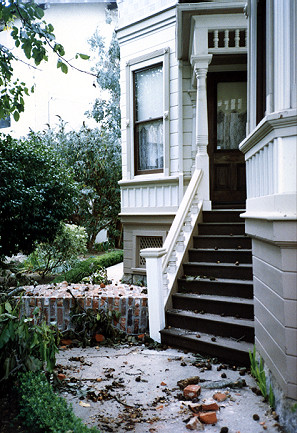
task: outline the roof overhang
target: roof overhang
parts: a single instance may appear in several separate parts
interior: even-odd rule
[[[197,3],[177,4],[177,39],[176,43],[177,49],[177,58],[180,60],[188,60],[191,30],[192,16],[202,15],[223,14],[244,13],[246,6],[246,2],[240,1],[231,1],[227,2],[207,2]]]

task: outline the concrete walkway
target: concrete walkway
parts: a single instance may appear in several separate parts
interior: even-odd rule
[[[216,391],[224,392],[228,399],[218,404],[220,408],[217,412],[217,423],[212,425],[204,425],[204,432],[209,433],[260,433],[264,431],[275,433],[280,432],[267,404],[263,402],[263,398],[254,394],[251,388],[255,386],[255,381],[249,375],[239,376],[239,371],[235,371],[231,368],[220,370],[219,364],[210,365],[207,370],[195,355],[172,349],[160,351],[150,350],[144,346],[134,346],[124,345],[116,347],[102,347],[81,349],[77,348],[61,350],[58,355],[58,371],[66,375],[65,383],[75,390],[79,389],[78,396],[67,392],[63,395],[73,406],[75,412],[87,425],[98,426],[101,432],[120,432],[132,431],[138,433],[180,433],[189,431],[186,425],[193,414],[188,407],[188,402],[179,400],[183,391],[176,385],[179,380],[195,376],[200,376],[201,393],[198,403],[214,402],[213,397]],[[231,388],[225,385],[221,388],[220,382],[213,381],[231,380],[236,382],[238,378],[246,380],[247,386],[242,388]],[[212,385],[212,389],[206,388]]]
[[[123,262],[114,265],[107,268],[107,273],[108,279],[112,281],[114,283],[119,283],[123,275]]]

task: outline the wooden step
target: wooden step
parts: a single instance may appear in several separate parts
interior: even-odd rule
[[[216,357],[221,360],[232,364],[249,366],[250,362],[248,352],[253,350],[253,344],[243,341],[237,341],[233,339],[216,336],[216,337],[210,334],[199,332],[200,333],[172,327],[171,329],[163,329],[161,332],[161,339],[162,343],[171,346],[185,349],[204,355],[211,357]],[[196,338],[198,334],[200,338]],[[215,337],[215,341],[211,340]]]
[[[226,279],[218,278],[215,280],[196,278],[193,276],[191,277],[178,279],[178,291],[184,293],[192,293],[209,295],[222,296],[240,297],[248,299],[253,299],[253,285],[252,281],[248,280],[232,279]]]
[[[189,249],[189,262],[211,262],[216,263],[221,262],[230,263],[234,263],[237,261],[240,263],[252,263],[252,257],[251,250],[247,249],[219,249],[217,250],[213,249],[201,248],[197,249]]]
[[[184,273],[185,275],[200,276],[212,278],[221,278],[250,280],[253,278],[252,269],[252,265],[243,263],[236,264],[236,262],[232,263],[218,263],[198,262],[188,262],[183,265]]]
[[[233,318],[235,317],[222,317],[218,315],[205,313],[205,314],[184,310],[176,309],[171,309],[166,312],[166,325],[169,326],[193,331],[206,333],[218,336],[226,337],[235,339],[241,341],[254,342],[254,325],[252,320]]]
[[[240,235],[200,235],[198,236],[194,236],[193,240],[193,244],[194,248],[214,248],[221,249],[219,248],[226,249],[251,249],[251,240],[249,237]]]
[[[207,295],[202,295],[187,293],[177,293],[172,296],[173,308],[176,309],[180,309],[197,312],[205,311],[205,313],[214,314],[222,316],[233,316],[253,320],[254,316],[254,304],[252,299],[248,299],[236,297]]]
[[[246,211],[244,209],[238,210],[233,210],[225,209],[223,210],[219,209],[221,210],[203,211],[203,222],[244,222],[244,221],[240,216],[240,214],[244,213]]]
[[[240,234],[243,235],[245,234],[245,223],[243,222],[206,222],[208,223],[202,222],[204,223],[199,224],[198,231],[198,235],[207,235],[205,234],[213,235],[217,234],[222,235],[229,235],[231,236]]]

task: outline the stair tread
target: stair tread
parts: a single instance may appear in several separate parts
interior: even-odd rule
[[[222,322],[227,324],[245,326],[245,327],[254,328],[254,320],[243,318],[237,318],[230,316],[226,316],[222,317],[222,316],[216,314],[206,313],[202,314],[200,313],[196,313],[190,310],[174,309],[169,309],[165,312],[168,314],[171,314],[184,316],[189,317],[206,320],[209,320],[215,322],[222,323]]]
[[[253,350],[253,344],[245,341],[239,341],[235,339],[218,336],[215,336],[216,341],[212,341],[211,339],[215,335],[205,333],[200,333],[199,331],[200,338],[197,337],[198,332],[183,329],[179,328],[172,327],[169,329],[166,328],[160,331],[164,335],[170,335],[178,337],[182,337],[188,339],[192,339],[199,344],[199,342],[205,342],[210,345],[215,346],[237,350],[246,352]]]
[[[220,266],[235,267],[233,266],[239,267],[252,268],[252,264],[246,263],[240,263],[237,265],[236,265],[233,263],[224,262],[220,263],[210,262],[191,262],[189,261],[184,264],[186,265],[195,265],[213,267],[222,267]]]
[[[203,213],[210,213],[229,212],[237,213],[244,212],[247,210],[243,208],[244,209],[236,208],[233,209],[227,208],[218,209],[220,208],[216,209],[208,210],[203,211]]]
[[[173,295],[173,296],[181,298],[187,298],[211,301],[222,302],[235,303],[239,303],[249,305],[254,305],[254,303],[253,299],[249,299],[241,297],[220,296],[216,295],[195,294],[191,293],[177,293]]]
[[[245,222],[244,221],[240,222],[236,221],[234,222],[226,221],[209,221],[211,222],[206,221],[204,222],[202,222],[198,225],[223,225],[221,224],[230,226],[237,225],[244,226],[245,224]]]
[[[189,251],[193,251],[210,252],[244,252],[251,253],[252,250],[251,249],[237,248],[217,248],[219,249],[211,248],[207,248],[201,247],[203,248],[190,248]]]
[[[205,282],[213,284],[221,283],[222,284],[230,284],[230,283],[234,284],[249,285],[249,286],[253,284],[252,280],[232,279],[217,278],[214,280],[213,280],[202,278],[195,279],[194,275],[193,277],[191,277],[194,279],[182,278],[178,279],[184,282],[186,281],[189,282]]]
[[[195,238],[229,238],[227,239],[234,238],[241,238],[239,239],[245,238],[250,239],[244,234],[232,234],[232,236],[229,234],[213,234],[215,235],[207,234],[200,234],[198,235],[194,235]]]

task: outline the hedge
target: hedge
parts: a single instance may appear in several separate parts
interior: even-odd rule
[[[20,400],[20,414],[23,424],[33,433],[87,433],[100,433],[96,427],[89,428],[83,423],[81,419],[76,417],[70,405],[60,396],[56,394],[44,374],[35,372],[29,372],[19,375],[19,379],[20,383],[18,389]]]
[[[115,250],[107,253],[96,257],[91,257],[78,263],[70,270],[60,275],[54,279],[53,283],[59,283],[63,281],[67,281],[69,283],[78,283],[84,278],[89,276],[97,271],[103,267],[105,268],[114,265],[123,261],[123,250]]]

